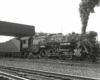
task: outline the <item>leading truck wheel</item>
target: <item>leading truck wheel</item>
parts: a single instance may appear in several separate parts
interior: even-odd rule
[[[96,62],[97,60],[96,61],[96,57],[97,56],[93,55],[92,60],[92,62]]]
[[[88,60],[91,62],[96,62],[96,56],[94,55],[88,55]]]
[[[40,57],[43,58],[46,56],[45,51],[46,50],[41,50],[40,53]]]
[[[96,62],[96,57],[93,57],[93,58],[92,62]]]

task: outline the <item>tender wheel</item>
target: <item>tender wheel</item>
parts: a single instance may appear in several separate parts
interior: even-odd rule
[[[29,53],[28,56],[29,60],[31,58],[34,58],[33,53]]]
[[[93,55],[88,55],[88,60],[91,62],[96,62],[96,57]]]

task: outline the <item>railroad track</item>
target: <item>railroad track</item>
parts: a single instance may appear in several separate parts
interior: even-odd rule
[[[28,79],[17,76],[13,75],[0,71],[0,77],[4,78],[4,80],[28,80]]]
[[[40,70],[42,71],[38,70],[24,69],[10,66],[6,66],[0,65],[0,69],[3,70],[7,70],[9,72],[13,72],[13,75],[15,73],[19,76],[23,78],[27,78],[24,80],[28,79],[26,80],[98,80],[100,79],[87,77],[81,76],[71,75],[67,74],[63,74],[51,72],[44,71]]]

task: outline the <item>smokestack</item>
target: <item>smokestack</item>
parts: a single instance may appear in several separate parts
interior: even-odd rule
[[[84,35],[86,32],[86,30],[87,26],[90,13],[95,13],[94,10],[94,9],[95,6],[99,6],[100,4],[100,0],[81,0],[81,2],[79,6],[79,10],[82,24],[82,28],[81,33],[82,34]]]

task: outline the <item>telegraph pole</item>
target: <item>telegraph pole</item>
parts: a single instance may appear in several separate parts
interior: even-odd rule
[[[63,26],[61,29],[61,33],[63,34]]]

